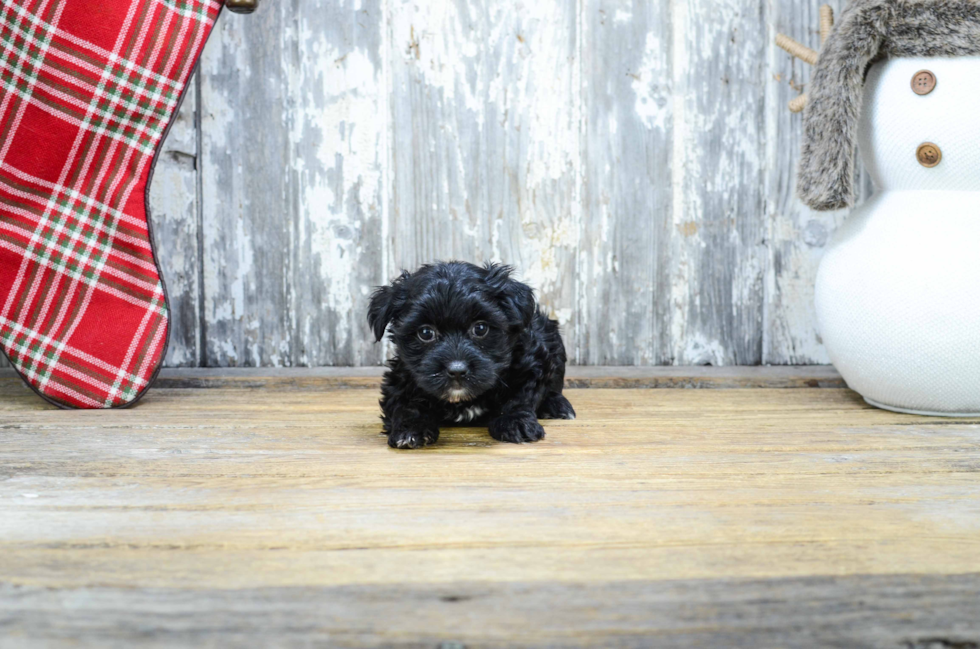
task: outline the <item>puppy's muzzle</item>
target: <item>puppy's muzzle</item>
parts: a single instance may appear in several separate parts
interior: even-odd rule
[[[469,366],[465,361],[459,360],[454,360],[447,365],[446,372],[449,378],[455,382],[462,382],[469,375]]]
[[[449,380],[449,388],[445,394],[444,399],[452,403],[457,403],[468,400],[471,396],[469,388],[466,384],[470,371],[469,365],[465,361],[459,360],[453,360],[446,367],[446,374]]]

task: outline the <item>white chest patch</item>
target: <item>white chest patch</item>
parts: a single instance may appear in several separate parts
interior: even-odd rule
[[[468,408],[456,416],[455,421],[459,423],[468,422],[472,421],[480,416],[484,413],[484,408],[477,406],[473,406]]]

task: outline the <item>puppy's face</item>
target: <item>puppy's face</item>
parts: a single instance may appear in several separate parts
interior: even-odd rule
[[[474,399],[497,385],[501,374],[510,364],[517,335],[529,323],[534,311],[533,295],[530,289],[509,277],[509,269],[501,266],[480,267],[458,262],[422,267],[414,274],[404,274],[390,286],[378,289],[372,299],[369,320],[379,341],[390,323],[390,337],[417,385],[428,394],[451,403],[460,403]]]

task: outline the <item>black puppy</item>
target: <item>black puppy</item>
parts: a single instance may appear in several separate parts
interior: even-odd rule
[[[487,424],[492,437],[500,441],[518,443],[538,441],[546,435],[537,418],[573,419],[575,410],[562,394],[566,357],[557,322],[539,312],[531,288],[511,278],[509,266],[491,264],[481,267],[459,261],[424,266],[414,273],[405,272],[389,286],[377,288],[371,299],[368,320],[379,342],[390,324],[396,352],[383,379],[381,404],[383,427],[392,448],[418,448],[438,441],[440,425]]]

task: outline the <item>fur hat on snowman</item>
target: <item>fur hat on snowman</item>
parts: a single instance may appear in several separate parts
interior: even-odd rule
[[[870,65],[882,59],[897,57],[952,57],[980,55],[980,0],[853,0],[842,13],[822,48],[809,87],[808,100],[804,116],[804,134],[799,173],[798,192],[804,202],[814,210],[834,210],[853,205],[855,157],[865,80]],[[937,80],[926,77],[919,80],[922,91]]]

